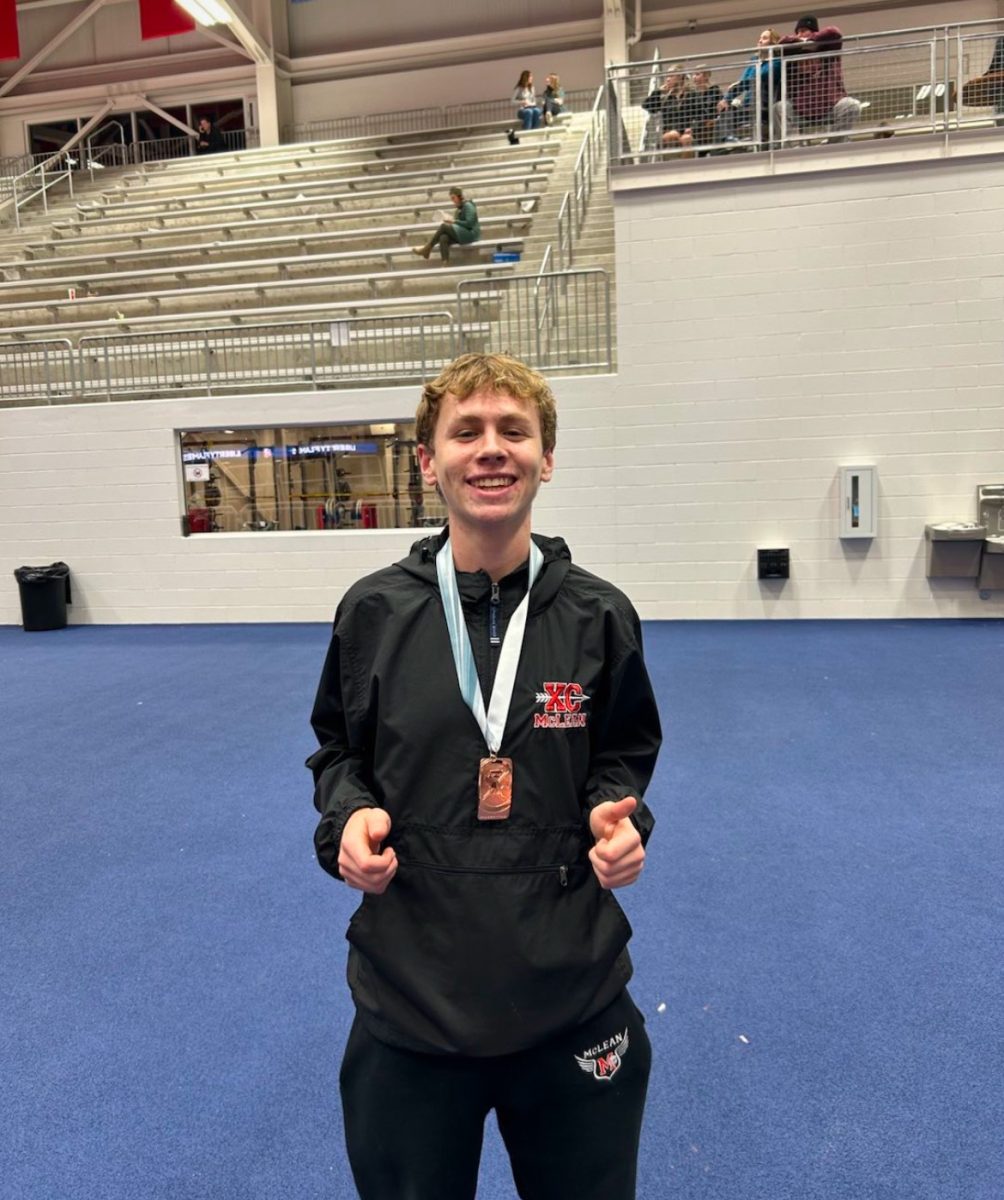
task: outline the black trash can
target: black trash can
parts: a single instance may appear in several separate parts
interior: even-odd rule
[[[25,566],[15,569],[14,574],[19,586],[23,627],[24,631],[42,631],[65,628],[67,624],[67,604],[72,602],[69,574],[69,566],[60,562],[45,566]]]

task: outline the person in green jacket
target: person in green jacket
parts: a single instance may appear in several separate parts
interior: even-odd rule
[[[463,191],[460,187],[453,187],[448,191],[456,211],[451,217],[444,213],[444,220],[424,245],[412,247],[412,252],[428,260],[434,246],[438,244],[441,257],[444,263],[449,261],[451,244],[467,244],[477,241],[480,237],[480,228],[476,206],[471,200],[465,198]]]

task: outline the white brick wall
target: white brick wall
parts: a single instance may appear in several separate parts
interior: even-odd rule
[[[617,462],[634,466],[634,487],[617,509],[625,540],[620,577],[649,617],[1001,615],[1004,595],[982,600],[970,584],[924,578],[923,524],[936,518],[975,516],[975,484],[1004,480],[1004,343],[999,332],[1004,308],[1004,194],[998,161],[906,164],[829,174],[617,193],[619,359]],[[841,543],[836,535],[837,466],[874,461],[880,470],[880,534],[873,542]],[[783,586],[755,581],[755,547],[773,544],[792,548],[792,580]],[[630,525],[644,528],[646,545],[631,545]]]
[[[970,583],[925,580],[923,525],[936,518],[973,516],[977,482],[1004,482],[1004,185],[998,164],[968,161],[617,195],[619,375],[555,381],[560,419],[556,477],[538,501],[538,529],[565,535],[578,561],[621,584],[648,618],[1004,616],[1004,592],[983,601]],[[414,414],[416,388],[318,394],[227,398],[13,410],[0,413],[0,624],[20,621],[14,566],[63,559],[73,568],[75,622],[327,620],[349,581],[403,554],[416,535],[409,530],[180,537],[181,485],[174,431],[181,428],[399,418]],[[868,462],[879,466],[880,532],[874,542],[841,543],[837,536],[837,467]],[[790,546],[793,578],[784,585],[756,582],[756,546]]]

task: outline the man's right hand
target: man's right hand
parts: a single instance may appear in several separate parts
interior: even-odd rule
[[[391,831],[391,818],[385,810],[377,808],[366,808],[355,811],[347,821],[342,834],[338,859],[339,873],[349,886],[365,892],[379,895],[384,892],[397,871],[398,862],[393,848],[379,849]]]

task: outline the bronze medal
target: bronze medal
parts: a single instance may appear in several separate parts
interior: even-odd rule
[[[507,819],[510,814],[512,799],[513,766],[511,758],[492,757],[480,759],[478,790],[478,819],[482,821]]]

